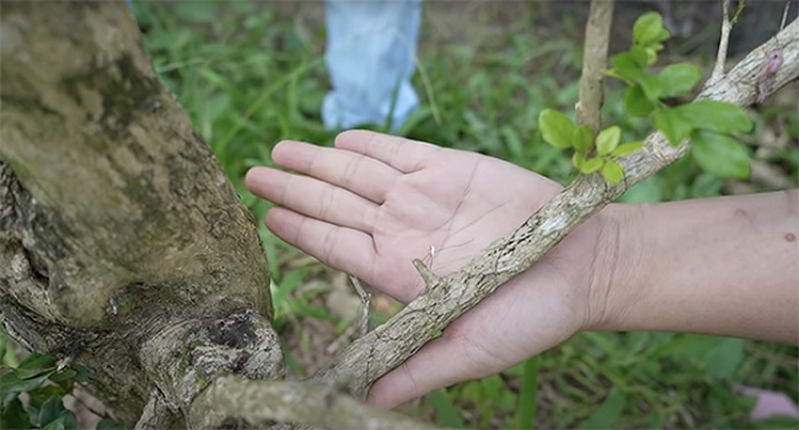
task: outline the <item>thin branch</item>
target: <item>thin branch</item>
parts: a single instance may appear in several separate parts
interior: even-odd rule
[[[790,8],[790,4],[791,0],[786,0],[784,9],[779,30],[781,31],[785,26],[788,14]]]
[[[713,71],[709,80],[712,82],[722,78],[724,73],[728,50],[730,33],[733,25],[729,16],[730,0],[723,0],[722,7],[722,15],[721,32],[717,55]],[[739,3],[738,11],[735,18],[737,20],[739,14],[742,7],[743,3]]]
[[[609,38],[614,6],[614,0],[592,0],[588,19],[586,24],[585,39],[583,53],[582,70],[579,93],[579,101],[577,107],[577,123],[588,125],[596,133],[600,128],[600,111],[603,99],[603,92],[604,72],[606,68]]]
[[[498,240],[459,271],[429,284],[423,293],[385,324],[356,341],[335,360],[312,377],[316,381],[339,381],[346,374],[354,374],[362,377],[348,379],[347,386],[350,391],[357,392],[367,387],[378,378],[401,363],[438,334],[451,322],[490,294],[500,285],[533,265],[581,223],[600,210],[635,184],[683,156],[690,149],[687,142],[678,147],[672,147],[660,133],[654,133],[647,138],[643,149],[619,160],[625,172],[625,178],[619,186],[611,186],[597,174],[579,178],[530,218],[512,234]],[[757,96],[757,76],[767,60],[767,54],[778,45],[777,38],[784,44],[785,64],[776,72],[774,85],[767,90],[772,93],[799,76],[799,20],[795,20],[776,36],[753,51],[720,80],[708,84],[698,98],[727,102],[742,106],[751,105]]]
[[[216,428],[233,420],[244,419],[251,425],[259,428],[279,422],[290,422],[333,429],[407,429],[436,428],[433,425],[409,418],[398,413],[381,409],[366,404],[329,386],[309,383],[281,381],[252,380],[231,376],[219,378],[194,401],[189,416],[191,427],[197,429]]]
[[[358,337],[362,337],[368,332],[369,326],[369,318],[371,309],[372,293],[366,290],[362,285],[360,280],[356,276],[349,275],[349,278],[353,285],[353,286],[361,301],[362,307],[361,315],[358,322]]]

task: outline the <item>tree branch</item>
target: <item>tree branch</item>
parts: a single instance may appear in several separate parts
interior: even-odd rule
[[[730,32],[733,25],[729,16],[730,0],[723,0],[722,5],[722,13],[721,32],[715,64],[710,79],[711,82],[719,79],[723,77],[727,56]],[[743,0],[739,5],[739,9],[743,6]],[[738,15],[736,14],[736,20]]]
[[[603,99],[603,92],[604,72],[606,68],[610,31],[615,1],[609,0],[592,0],[588,19],[586,26],[578,105],[577,106],[577,123],[588,125],[595,134],[600,128],[600,111]]]
[[[452,321],[490,294],[500,285],[533,265],[581,223],[621,195],[631,186],[649,176],[683,156],[689,149],[689,142],[673,148],[660,133],[654,133],[647,138],[643,149],[619,160],[626,175],[620,186],[611,186],[599,175],[581,176],[510,235],[498,240],[460,270],[446,277],[434,279],[420,296],[386,323],[355,342],[335,360],[312,377],[313,381],[342,381],[345,374],[363,375],[361,378],[347,380],[347,386],[352,393],[364,390],[378,378],[401,363],[434,337]],[[768,89],[773,92],[799,76],[799,20],[795,20],[776,36],[753,51],[720,80],[708,84],[698,97],[747,106],[753,103],[757,95],[757,77],[768,58],[768,53],[780,44],[784,44],[785,65],[776,72],[774,85]]]
[[[249,380],[238,377],[229,376],[219,378],[194,401],[189,418],[192,428],[217,428],[233,420],[243,419],[253,426],[262,427],[279,422],[290,422],[333,429],[407,429],[436,428],[433,425],[409,418],[398,413],[377,408],[366,404],[342,392],[330,385],[284,381]]]

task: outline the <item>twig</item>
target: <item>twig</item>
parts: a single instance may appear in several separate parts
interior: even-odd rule
[[[279,422],[290,422],[333,429],[408,429],[435,428],[433,425],[366,404],[329,386],[309,383],[285,381],[251,380],[233,376],[227,376],[216,379],[211,386],[196,398],[192,405],[189,418],[192,428],[200,429],[217,428],[229,420],[244,419],[252,426],[259,428]]]
[[[325,354],[331,355],[335,354],[342,348],[345,343],[347,343],[352,335],[361,328],[351,324],[347,328],[347,329],[325,348]],[[362,337],[366,333],[361,333],[356,337]]]
[[[627,188],[649,176],[683,156],[690,149],[687,142],[678,147],[672,147],[660,133],[654,133],[647,138],[643,149],[620,159],[626,178],[619,186],[611,186],[598,175],[582,176],[525,222],[522,226],[509,236],[498,240],[460,270],[444,278],[435,278],[422,294],[386,323],[351,344],[342,354],[312,377],[314,381],[340,381],[340,375],[349,373],[360,376],[351,380],[348,390],[358,392],[412,355],[428,341],[437,336],[449,323],[475,305],[506,281],[530,267],[581,223],[625,192]],[[723,78],[707,85],[698,98],[727,102],[742,106],[752,105],[757,95],[756,78],[766,59],[766,54],[777,46],[776,38],[785,43],[785,65],[775,74],[775,84],[767,90],[773,92],[799,76],[799,20],[795,20],[776,36],[750,53]]]
[[[603,99],[603,90],[604,72],[606,68],[609,38],[614,6],[614,0],[592,0],[588,19],[586,24],[585,39],[583,53],[582,70],[577,108],[577,123],[588,125],[595,134],[600,129],[600,111]]]
[[[784,9],[779,30],[781,32],[784,28],[786,23],[790,5],[791,0],[786,0]]]
[[[727,56],[729,44],[729,39],[732,27],[736,24],[745,6],[745,0],[739,0],[737,6],[735,13],[731,20],[729,16],[730,0],[724,0],[722,4],[722,17],[721,32],[716,60],[713,71],[711,75],[710,81],[714,81],[723,77]]]
[[[730,32],[732,28],[732,23],[729,16],[730,0],[723,0],[722,7],[722,15],[721,32],[715,65],[709,81],[713,82],[722,78],[723,78],[727,56]],[[739,12],[741,7],[739,2]],[[736,21],[738,16],[736,12]]]
[[[349,275],[349,278],[352,283],[354,288],[360,299],[362,304],[362,310],[358,326],[358,337],[362,337],[368,332],[369,326],[369,320],[371,305],[372,293],[366,290],[362,285],[359,279],[355,276]]]

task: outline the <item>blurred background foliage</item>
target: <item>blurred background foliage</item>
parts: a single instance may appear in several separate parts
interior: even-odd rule
[[[513,428],[750,427],[796,427],[796,421],[777,419],[753,425],[747,418],[754,401],[735,392],[742,385],[781,391],[797,402],[797,347],[699,335],[635,332],[579,334],[559,347],[494,376],[440,390],[405,410],[449,427]],[[201,1],[172,3],[134,2],[145,45],[163,82],[172,90],[202,137],[211,147],[249,208],[260,220],[269,206],[244,190],[243,177],[249,166],[271,165],[270,150],[282,138],[330,145],[336,132],[324,130],[318,113],[328,85],[323,56],[325,38],[322,2]],[[583,26],[588,7],[586,2],[428,2],[425,6],[415,83],[423,105],[397,133],[411,138],[499,157],[567,184],[574,176],[568,155],[544,143],[537,129],[538,112],[548,107],[571,113],[577,98]],[[335,307],[333,297],[348,289],[345,278],[281,241],[259,225],[271,269],[278,330],[284,340],[290,371],[306,376],[349,341],[353,331],[350,319]],[[799,164],[797,88],[796,84],[749,111],[756,128],[744,138],[753,160],[753,179],[746,182],[723,180],[702,172],[688,157],[632,188],[621,200],[629,203],[654,202],[796,187]],[[654,7],[674,3],[666,17],[676,36],[669,42],[662,62],[691,61],[709,74],[717,38],[716,2],[619,2],[612,49],[627,48],[633,19]],[[776,12],[754,1],[733,33],[734,54],[739,55],[772,35],[779,25],[780,1]],[[625,141],[642,139],[649,130],[647,123],[623,116],[620,87],[610,81],[603,111],[604,126],[615,123],[622,127]],[[373,323],[384,321],[399,306],[386,298],[377,298]],[[13,348],[7,348],[4,360],[17,360]]]

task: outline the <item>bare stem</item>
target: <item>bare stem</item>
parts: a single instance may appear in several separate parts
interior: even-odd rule
[[[724,75],[725,66],[726,62],[728,49],[730,32],[733,25],[729,18],[730,0],[724,0],[722,4],[722,15],[721,32],[715,65],[710,80],[712,82],[721,79]],[[736,13],[736,20],[739,14]]]
[[[592,0],[588,19],[586,26],[585,37],[577,114],[578,124],[586,124],[596,133],[600,127],[600,110],[603,99],[603,86],[604,72],[606,67],[610,30],[612,22],[613,11],[615,2],[611,0]]]
[[[788,14],[790,7],[790,1],[792,0],[786,0],[784,9],[779,30],[781,31],[785,26]]]

